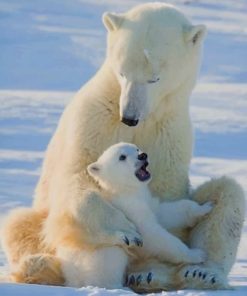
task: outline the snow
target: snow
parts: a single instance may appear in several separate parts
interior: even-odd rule
[[[31,204],[33,191],[39,176],[45,149],[54,130],[63,109],[73,95],[95,72],[102,62],[105,54],[105,30],[101,23],[101,16],[104,11],[124,11],[134,5],[148,1],[132,0],[72,0],[37,0],[33,1],[25,0],[0,0],[0,49],[0,170],[0,221],[9,210],[17,206],[27,206]],[[204,57],[199,81],[191,99],[191,114],[195,130],[195,139],[194,156],[191,167],[191,178],[193,186],[197,186],[206,180],[223,175],[235,177],[247,193],[247,121],[246,117],[247,107],[247,61],[246,57],[247,47],[247,2],[243,0],[234,1],[230,0],[175,0],[168,2],[177,4],[194,22],[206,24],[209,30],[205,44]],[[0,295],[60,295],[133,295],[133,292],[126,290],[108,290],[91,287],[78,289],[29,285],[0,284]],[[229,278],[235,290],[223,291],[190,291],[164,292],[160,295],[213,295],[247,295],[247,223],[245,222],[237,259]],[[6,274],[8,268],[6,258],[0,248],[0,273]]]

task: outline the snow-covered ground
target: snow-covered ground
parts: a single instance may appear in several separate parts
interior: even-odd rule
[[[55,128],[61,112],[76,90],[91,77],[103,60],[105,49],[105,31],[101,22],[101,14],[106,10],[123,11],[136,4],[147,1],[131,0],[20,0],[0,0],[0,211],[0,219],[11,209],[17,206],[31,204],[33,191],[38,178],[46,146]],[[194,156],[191,168],[192,185],[196,186],[208,179],[226,174],[237,179],[247,192],[247,23],[247,0],[241,0],[190,0],[167,1],[176,4],[196,23],[204,23],[210,29],[205,44],[204,57],[200,79],[191,99],[191,113],[195,128],[195,143]],[[131,291],[117,290],[110,291],[90,287],[78,290],[67,288],[56,288],[41,286],[0,284],[0,295],[6,296],[23,295],[70,295],[131,295]],[[244,228],[237,259],[230,276],[230,283],[235,287],[235,291],[209,292],[179,291],[178,295],[247,295],[247,224]],[[0,272],[4,274],[7,270],[7,262],[0,248]],[[174,291],[163,295],[177,295]]]

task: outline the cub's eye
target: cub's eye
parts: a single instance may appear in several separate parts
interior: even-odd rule
[[[123,77],[124,77],[124,74],[123,73],[119,73],[120,76]]]
[[[122,161],[126,160],[127,156],[125,155],[120,155],[119,158],[120,161]]]
[[[147,81],[149,84],[158,82],[160,79],[158,76],[157,78],[153,79]]]

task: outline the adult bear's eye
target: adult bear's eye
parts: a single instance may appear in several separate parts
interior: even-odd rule
[[[151,84],[151,83],[155,83],[159,81],[160,79],[158,76],[157,78],[150,80],[146,81]]]
[[[119,156],[119,160],[122,161],[126,160],[127,156],[122,154],[122,155]]]

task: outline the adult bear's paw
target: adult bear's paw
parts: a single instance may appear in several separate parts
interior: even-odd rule
[[[227,283],[227,279],[217,270],[213,270],[215,269],[205,267],[201,265],[193,265],[189,266],[186,266],[181,269],[178,275],[181,278],[178,280],[182,282],[182,287],[184,288],[191,289],[189,288],[198,289],[229,289],[229,285]]]
[[[20,262],[16,269],[11,275],[11,280],[14,282],[34,284],[57,285],[61,286],[65,284],[65,279],[62,271],[61,264],[60,260],[56,257],[52,255],[48,254],[33,254],[35,255],[30,255],[23,258]]]

